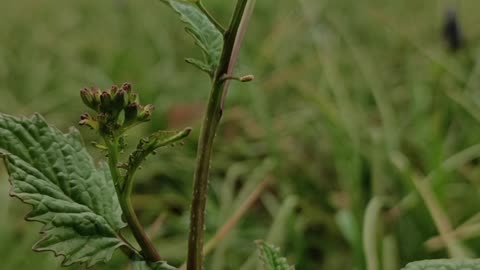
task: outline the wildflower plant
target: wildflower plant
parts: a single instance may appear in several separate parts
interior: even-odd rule
[[[12,116],[0,113],[0,152],[8,172],[11,185],[11,195],[32,206],[32,210],[26,216],[26,221],[36,221],[44,224],[40,240],[32,247],[36,251],[52,251],[55,255],[64,257],[62,265],[67,266],[78,263],[90,266],[100,262],[108,262],[115,250],[120,249],[131,261],[134,269],[179,269],[168,264],[147,235],[134,210],[131,201],[136,172],[146,158],[165,146],[177,144],[190,134],[191,128],[173,131],[158,131],[140,140],[134,150],[126,154],[125,136],[130,129],[152,120],[154,105],[143,104],[131,84],[126,83],[119,87],[115,86],[104,90],[94,87],[81,89],[80,97],[89,110],[81,115],[79,125],[90,128],[102,139],[93,145],[105,154],[106,160],[96,164],[86,149],[79,132],[73,127],[66,134],[49,125],[43,117],[37,114],[29,118]],[[186,270],[203,270],[204,227],[210,162],[215,134],[223,112],[223,104],[231,80],[246,82],[253,80],[253,75],[236,77],[233,72],[254,5],[255,0],[238,0],[228,27],[224,27],[208,12],[201,0],[161,0],[177,13],[186,25],[186,29],[203,52],[204,60],[189,58],[185,60],[209,75],[212,85],[199,140],[197,163],[195,171]],[[266,268],[271,261],[274,268],[267,269],[291,269],[284,266],[275,268],[275,264],[284,265],[284,259],[276,261],[277,251],[267,244],[259,244]],[[129,230],[137,243],[132,243],[122,236]]]

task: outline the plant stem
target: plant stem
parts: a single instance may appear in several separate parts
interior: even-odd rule
[[[269,177],[262,182],[261,182],[243,203],[236,209],[234,213],[226,222],[206,244],[203,249],[203,256],[206,256],[214,250],[221,242],[235,227],[248,211],[260,197],[267,187],[271,185],[273,181],[273,178]],[[181,270],[186,270],[186,262],[178,269]]]
[[[113,178],[121,208],[123,213],[123,216],[129,227],[133,235],[140,247],[142,256],[148,261],[155,262],[162,260],[160,256],[156,250],[153,244],[146,234],[144,229],[138,219],[133,208],[130,197],[132,187],[132,183],[131,179],[125,182],[126,188],[119,184],[123,182],[122,176],[121,176],[117,167],[118,163],[118,138],[111,139],[105,138],[105,142],[108,149],[108,158],[110,170]],[[133,177],[133,175],[129,175],[129,179]]]
[[[202,253],[204,240],[205,218],[205,210],[208,191],[208,181],[211,156],[215,134],[223,112],[222,104],[223,94],[226,89],[224,86],[225,82],[222,78],[226,74],[228,75],[236,40],[237,35],[248,0],[238,0],[229,26],[227,30],[224,34],[224,46],[219,64],[214,77],[211,91],[205,115],[202,126],[197,153],[197,159],[194,177],[193,196],[191,207],[190,232],[188,243],[187,270],[203,270],[203,257]]]

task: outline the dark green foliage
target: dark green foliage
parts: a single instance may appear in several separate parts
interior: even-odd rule
[[[65,257],[63,264],[68,265],[75,263],[85,263],[90,266],[98,262],[105,262],[109,260],[115,249],[124,244],[116,233],[126,225],[121,219],[121,212],[109,170],[106,164],[101,164],[99,169],[95,168],[92,158],[86,151],[78,131],[72,129],[67,135],[47,125],[41,116],[36,115],[29,119],[25,118],[20,119],[0,113],[0,152],[3,156],[12,186],[11,194],[26,203],[32,205],[32,210],[25,218],[30,221],[37,221],[44,224],[41,240],[35,244],[33,249],[37,251],[52,251],[57,255],[61,255]]]

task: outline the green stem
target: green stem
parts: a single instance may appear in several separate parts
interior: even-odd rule
[[[121,188],[122,180],[119,173],[117,166],[118,162],[118,140],[114,139],[115,140],[111,140],[107,138],[104,138],[105,144],[107,146],[108,156],[108,163],[111,175],[113,180],[117,195],[119,196],[121,193]]]
[[[139,220],[133,208],[130,197],[132,186],[132,182],[133,174],[129,175],[123,182],[123,178],[120,174],[117,166],[118,164],[118,138],[113,139],[105,138],[105,142],[108,149],[108,158],[110,171],[113,179],[124,218],[133,235],[140,247],[142,256],[148,261],[155,262],[162,260],[160,256],[156,250],[153,244],[146,234],[144,229]],[[121,186],[124,181],[125,183],[125,187]]]
[[[229,27],[224,34],[224,46],[218,68],[215,74],[209,99],[205,115],[202,126],[197,153],[197,159],[194,177],[193,196],[191,207],[190,233],[188,243],[187,270],[203,270],[203,256],[202,252],[204,243],[205,213],[206,202],[208,193],[208,181],[211,156],[215,134],[223,112],[222,105],[223,94],[227,90],[224,86],[225,82],[222,78],[226,74],[228,75],[231,62],[236,60],[232,55],[234,52],[235,42],[245,9],[249,0],[238,0]]]

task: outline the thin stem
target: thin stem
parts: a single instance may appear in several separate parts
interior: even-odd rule
[[[116,190],[117,196],[120,196],[121,192],[121,185],[123,180],[121,178],[117,167],[118,161],[118,140],[116,139],[111,140],[107,138],[104,138],[105,144],[107,146],[108,156],[108,163],[110,171],[114,184]]]
[[[132,183],[131,178],[133,178],[133,174],[129,175],[125,182],[125,187],[121,187],[120,183],[123,181],[117,166],[118,162],[118,138],[113,139],[105,138],[105,142],[108,149],[108,157],[110,170],[116,187],[118,197],[125,221],[126,221],[133,235],[140,247],[142,256],[148,261],[155,262],[162,260],[160,256],[156,250],[153,244],[146,234],[144,229],[138,219],[137,215],[136,215],[131,202],[130,195],[132,187]]]
[[[197,162],[194,176],[193,197],[191,206],[190,231],[188,245],[187,270],[203,270],[203,255],[202,253],[204,241],[205,217],[205,211],[208,189],[208,181],[211,156],[215,134],[223,112],[222,105],[223,93],[226,91],[225,82],[222,78],[225,74],[229,74],[229,70],[237,36],[238,31],[242,20],[245,9],[249,0],[238,0],[229,27],[224,34],[224,46],[218,68],[215,74],[205,116],[203,121],[197,153]]]
[[[156,262],[161,260],[161,258],[150,239],[148,238],[143,227],[139,221],[137,216],[134,210],[129,196],[122,196],[120,202],[124,215],[126,221],[129,226],[132,233],[142,250],[141,253],[147,261]]]
[[[196,4],[199,9],[206,15],[209,20],[217,29],[219,31],[223,34],[225,33],[225,29],[211,14],[206,8],[203,3],[202,1],[197,1]]]

